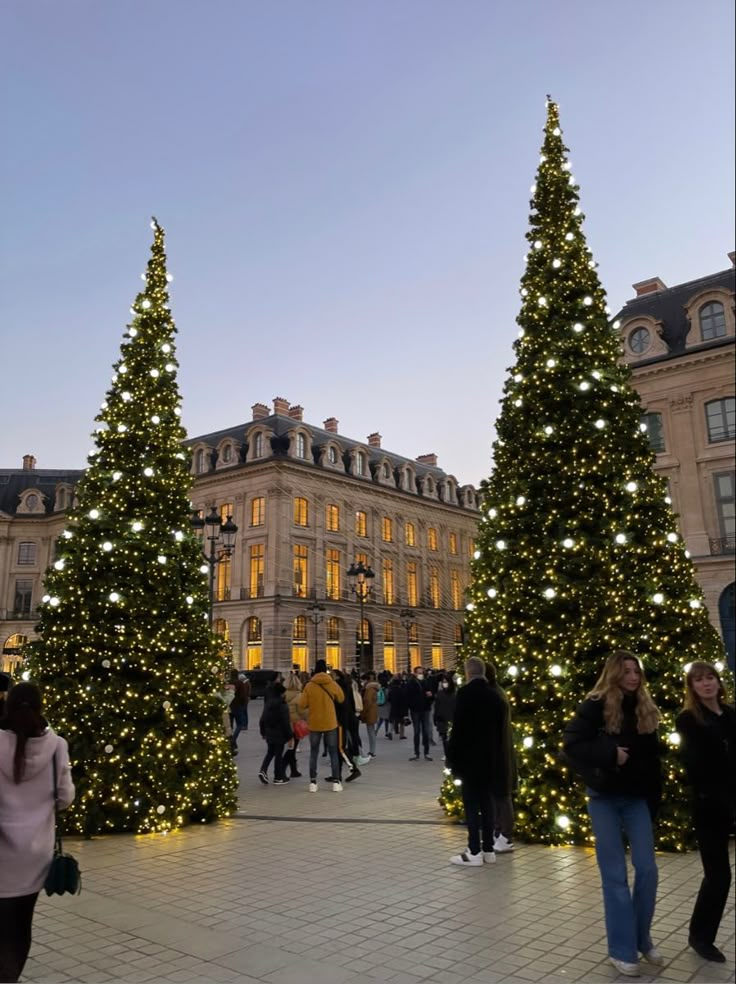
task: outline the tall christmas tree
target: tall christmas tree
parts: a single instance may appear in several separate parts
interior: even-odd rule
[[[710,624],[689,556],[679,535],[665,481],[655,475],[641,407],[627,368],[620,363],[621,348],[584,234],[576,184],[561,134],[557,104],[548,101],[545,135],[536,182],[532,188],[529,246],[522,282],[516,360],[505,385],[494,450],[494,471],[486,483],[467,613],[465,653],[495,662],[511,702],[521,780],[516,798],[518,833],[526,839],[551,844],[592,842],[582,786],[559,759],[563,727],[594,682],[610,649],[623,648],[639,654],[654,698],[664,715],[662,735],[672,743],[666,758],[664,803],[658,826],[660,848],[682,849],[691,822],[675,748],[674,715],[681,704],[684,664],[695,658],[717,659],[723,654],[719,638]],[[459,815],[462,809],[456,780],[448,774],[440,797],[450,815]]]
[[[167,831],[194,821],[206,822],[231,812],[235,804],[235,770],[222,727],[222,705],[217,697],[226,667],[208,627],[208,585],[199,544],[190,527],[190,472],[176,379],[175,328],[170,311],[163,229],[153,219],[154,239],[142,292],[137,296],[94,436],[95,443],[53,565],[46,577],[38,641],[29,658],[30,675],[42,687],[48,719],[69,742],[77,799],[67,815],[67,828],[87,834],[112,831]]]

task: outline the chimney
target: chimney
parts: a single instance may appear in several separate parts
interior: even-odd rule
[[[268,406],[262,403],[256,403],[252,405],[252,420],[254,421],[268,417],[270,413]]]
[[[417,462],[426,465],[437,466],[437,455],[434,453],[419,455],[416,459]]]
[[[289,401],[280,397],[273,398],[273,413],[277,415],[288,416],[289,408]]]
[[[636,283],[632,285],[637,297],[654,293],[667,289],[665,284],[658,276],[644,281]]]
[[[736,267],[736,251],[732,251],[728,253],[728,257],[731,262],[732,267]]]
[[[375,448],[381,448],[381,436],[379,432],[374,432],[369,434],[367,438],[369,446]]]
[[[28,454],[23,456],[23,471],[31,471],[35,470],[36,463],[36,459],[32,454]]]
[[[338,419],[334,417],[331,417],[324,420],[323,425],[324,430],[330,433],[337,434],[338,430],[339,423]]]
[[[303,421],[303,407],[298,405],[294,405],[289,407],[288,412],[288,416],[292,419],[299,421]]]

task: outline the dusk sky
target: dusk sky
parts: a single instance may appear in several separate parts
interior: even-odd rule
[[[247,422],[252,404],[280,396],[303,406],[310,424],[335,415],[342,435],[361,440],[379,430],[385,449],[411,458],[435,451],[444,470],[474,485],[490,473],[490,450],[505,374],[512,363],[530,196],[543,134],[546,92],[557,100],[583,207],[586,233],[613,311],[632,296],[631,283],[659,275],[669,286],[727,268],[734,243],[734,13],[732,0],[442,0],[196,0],[5,0],[0,7],[0,189],[0,357],[3,363],[0,468],[19,467],[24,453],[34,453],[40,468],[84,467],[93,426],[149,252],[152,214],[166,229],[185,425],[190,437]]]

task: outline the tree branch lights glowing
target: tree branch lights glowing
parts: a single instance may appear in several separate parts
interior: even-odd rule
[[[133,322],[125,332],[112,383],[98,414],[89,467],[77,490],[78,504],[69,514],[69,529],[58,539],[56,560],[46,574],[39,632],[41,640],[30,647],[28,668],[43,690],[48,720],[68,740],[78,797],[64,819],[69,830],[86,834],[117,831],[166,832],[191,822],[206,822],[231,813],[235,805],[236,778],[230,750],[222,730],[222,705],[219,696],[227,663],[207,628],[208,584],[200,569],[200,548],[189,524],[191,480],[188,455],[182,453],[181,401],[176,380],[175,326],[170,312],[163,229],[153,220],[154,238],[143,288],[132,306]]]
[[[563,728],[599,674],[606,654],[613,648],[627,648],[641,655],[653,696],[663,712],[662,737],[674,732],[674,715],[682,704],[683,664],[697,658],[717,660],[723,646],[709,621],[662,482],[652,471],[654,458],[639,422],[643,411],[625,365],[620,364],[620,339],[609,323],[605,295],[583,232],[583,217],[562,138],[557,105],[549,100],[540,165],[532,190],[528,250],[520,288],[519,337],[514,341],[515,363],[507,377],[493,452],[494,471],[485,483],[466,615],[464,658],[472,654],[494,662],[511,703],[520,784],[516,796],[518,837],[549,844],[593,843],[582,784],[569,773],[559,754]],[[676,748],[665,741],[665,798],[658,824],[658,847],[683,850],[692,823]],[[451,775],[444,778],[440,799],[450,816],[462,816],[461,798]]]

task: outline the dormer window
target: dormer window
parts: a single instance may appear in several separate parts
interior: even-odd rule
[[[330,464],[335,465],[338,463],[338,453],[336,448],[331,445],[328,449],[328,460]]]
[[[306,458],[306,438],[302,432],[296,434],[295,445],[295,454],[297,458],[304,459]]]
[[[391,477],[391,468],[388,462],[384,462],[382,468],[382,476],[384,480],[389,480]]]
[[[222,455],[222,459],[224,464],[230,463],[232,459],[232,445],[228,444],[223,448]]]
[[[640,326],[633,329],[628,336],[628,346],[631,352],[636,355],[640,355],[647,351],[651,342],[651,334],[648,328]]]
[[[259,432],[254,436],[253,441],[253,447],[252,456],[255,458],[260,458],[263,454],[263,434]]]
[[[702,340],[705,341],[725,336],[726,334],[726,324],[724,307],[722,303],[713,301],[706,304],[701,307],[699,311],[699,316]]]
[[[357,476],[363,476],[365,473],[365,454],[361,451],[355,452],[354,461],[354,474]]]
[[[196,472],[200,474],[206,472],[206,452],[201,448],[196,455],[195,464],[195,468]]]

